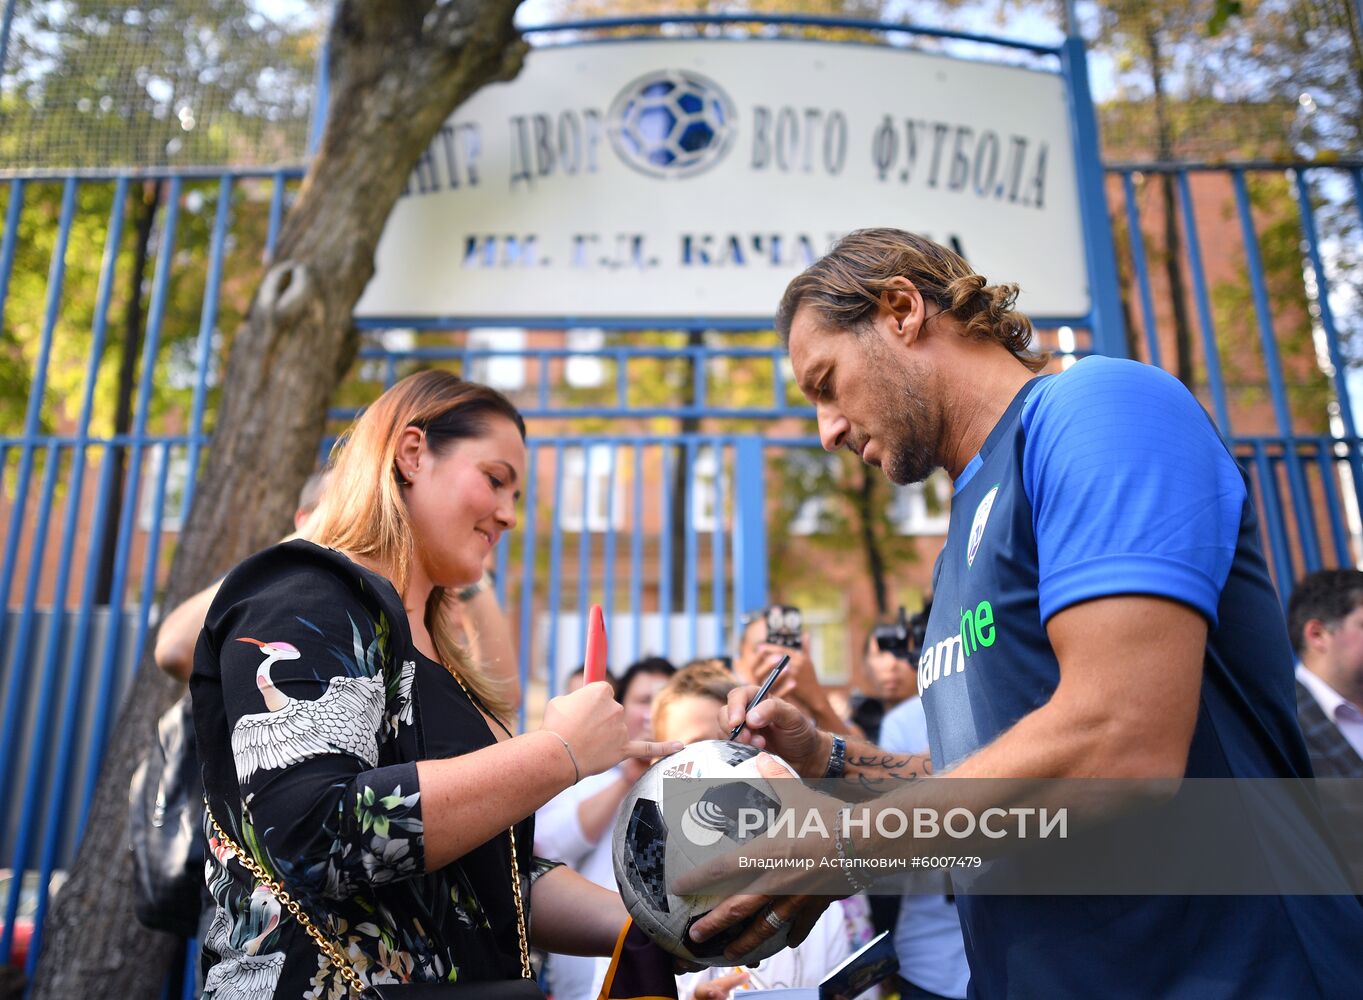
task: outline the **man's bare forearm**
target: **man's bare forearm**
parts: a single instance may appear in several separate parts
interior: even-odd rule
[[[865,740],[848,738],[846,742],[844,768],[835,794],[851,799],[861,800],[880,796],[931,774],[932,767],[929,754],[898,754],[889,752]],[[824,778],[832,755],[832,734],[821,731],[820,736],[824,750],[813,763],[806,768],[803,777],[811,779]]]

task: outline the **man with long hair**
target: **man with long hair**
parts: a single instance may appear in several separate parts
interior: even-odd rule
[[[1016,286],[991,283],[951,249],[895,228],[854,231],[789,284],[776,316],[799,386],[814,405],[824,448],[848,448],[899,485],[920,481],[939,466],[955,481],[949,532],[933,578],[934,601],[917,670],[931,748],[932,779],[892,793],[894,804],[911,801],[938,778],[1133,779],[1123,789],[1179,788],[1182,778],[1303,778],[1312,772],[1294,709],[1292,655],[1281,607],[1260,550],[1252,497],[1236,461],[1196,399],[1167,372],[1131,361],[1089,356],[1056,375],[1038,377],[1048,359],[1033,352],[1031,322],[1015,308]],[[1334,997],[1354,994],[1363,978],[1363,907],[1356,896],[1016,896],[958,894],[974,997]],[[922,776],[927,762],[814,731],[792,707],[769,699],[746,719],[748,730],[807,777],[843,776],[857,783]],[[1268,871],[1288,853],[1338,867],[1315,826],[1305,822],[1301,837],[1259,843],[1255,871]],[[772,903],[773,918],[756,923],[732,947],[750,947],[788,919],[807,920],[805,899]],[[702,939],[766,900],[727,903],[694,930]],[[881,846],[854,833],[842,852],[854,856]],[[729,701],[730,724],[745,721],[745,690]]]

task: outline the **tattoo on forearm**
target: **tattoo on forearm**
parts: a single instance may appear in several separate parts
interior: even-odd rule
[[[910,755],[899,755],[887,753],[864,755],[855,755],[849,752],[846,763],[849,768],[897,770],[911,764],[916,759]]]
[[[902,755],[886,753],[870,754],[848,754],[847,769],[843,779],[855,794],[875,796],[882,794],[902,784],[920,779],[928,775],[932,769],[926,759],[917,755]]]

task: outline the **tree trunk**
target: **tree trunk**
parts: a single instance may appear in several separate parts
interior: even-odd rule
[[[149,256],[150,239],[156,212],[161,198],[163,181],[157,180],[144,183],[142,190],[133,194],[135,240],[128,301],[125,309],[124,328],[116,394],[115,414],[112,432],[114,436],[128,435],[132,425],[132,406],[136,380],[138,357],[141,351],[143,314],[143,288]],[[108,448],[105,461],[114,461],[113,485],[104,521],[105,525],[94,600],[99,605],[109,605],[118,543],[127,452],[127,446],[118,445]]]
[[[320,446],[328,400],[355,356],[358,340],[351,321],[352,310],[372,274],[374,254],[382,228],[418,158],[454,109],[485,83],[515,76],[526,49],[511,24],[517,0],[465,0],[459,4],[408,0],[343,0],[336,9],[330,43],[331,101],[324,138],[280,234],[276,255],[233,342],[208,463],[172,564],[165,605],[175,606],[247,555],[279,539]],[[141,664],[106,754],[87,830],[69,880],[49,916],[32,996],[37,1000],[80,998],[130,1000],[156,997],[173,953],[166,937],[140,929],[131,912],[129,867],[126,858],[127,790],[131,772],[150,747],[156,719],[180,692],[146,656]]]
[[[686,570],[685,551],[685,534],[688,521],[694,514],[688,510],[689,495],[687,490],[688,474],[687,452],[684,445],[678,448],[678,460],[674,466],[671,487],[671,507],[672,519],[669,527],[672,557],[670,572],[672,607],[663,610],[665,616],[673,611],[680,612],[685,605]],[[690,405],[694,400],[694,384],[700,362],[688,354],[686,365],[685,397]],[[680,420],[679,432],[683,435],[700,433],[700,418],[687,415]],[[699,329],[688,330],[687,347],[699,347],[704,345],[704,331]],[[665,617],[663,628],[668,628]]]
[[[1191,322],[1188,309],[1181,265],[1182,241],[1179,228],[1174,176],[1169,173],[1160,173],[1164,236],[1164,265],[1168,286],[1175,341],[1175,375],[1190,391],[1194,386]],[[1157,27],[1150,24],[1145,32],[1149,55],[1157,130],[1156,159],[1162,163],[1174,160],[1172,127],[1168,115],[1161,45]]]

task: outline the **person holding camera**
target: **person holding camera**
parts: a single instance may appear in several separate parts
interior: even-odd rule
[[[867,637],[863,654],[866,671],[870,678],[873,694],[855,696],[852,702],[851,722],[873,743],[879,743],[882,726],[887,714],[918,694],[916,665],[927,617],[927,608],[909,618],[901,605],[897,619],[876,625]]]
[[[802,629],[802,617],[798,608],[785,605],[772,605],[767,608],[741,615],[737,655],[733,662],[734,674],[742,684],[761,684],[783,657],[789,655],[790,661],[771,691],[771,695],[782,697],[798,706],[819,728],[831,732],[847,734],[854,732],[831,704],[808,652],[809,636]]]

